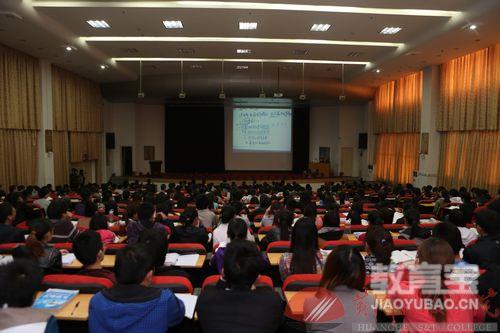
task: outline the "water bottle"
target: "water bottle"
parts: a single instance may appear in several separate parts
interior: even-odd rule
[[[351,223],[350,219],[347,219],[345,222],[344,234],[351,234]]]

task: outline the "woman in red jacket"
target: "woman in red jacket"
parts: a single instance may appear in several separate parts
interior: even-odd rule
[[[454,253],[451,247],[446,241],[436,238],[429,238],[420,245],[417,252],[417,266],[411,269],[400,267],[389,282],[388,294],[394,308],[401,310],[404,316],[402,332],[474,332],[473,324],[484,320],[485,313],[478,297],[471,289],[469,285],[448,279],[445,273],[447,267],[452,267],[454,260]]]

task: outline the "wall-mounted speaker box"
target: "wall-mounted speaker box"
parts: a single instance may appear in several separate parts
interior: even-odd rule
[[[115,149],[115,133],[106,133],[106,149]]]
[[[358,140],[358,149],[367,149],[367,133],[359,133]]]

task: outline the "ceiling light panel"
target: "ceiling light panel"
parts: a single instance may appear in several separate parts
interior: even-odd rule
[[[240,54],[250,54],[252,53],[251,49],[237,49],[237,53]]]
[[[167,20],[163,21],[165,28],[170,29],[182,29],[183,27],[182,21],[178,20]]]
[[[91,27],[101,29],[106,28],[110,28],[110,26],[106,21],[102,20],[88,20],[86,21]]]
[[[402,28],[400,27],[385,27],[379,32],[380,34],[389,35],[397,34],[398,32],[402,30]]]
[[[257,22],[239,22],[239,29],[242,30],[256,30],[257,28]]]
[[[237,65],[236,68],[238,70],[247,70],[249,67],[250,66],[244,65]]]
[[[330,24],[313,24],[310,30],[314,32],[324,32],[329,30],[331,26]]]

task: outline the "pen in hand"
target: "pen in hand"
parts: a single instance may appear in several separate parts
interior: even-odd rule
[[[75,306],[72,311],[70,315],[71,316],[73,316],[75,311],[78,307],[80,303],[79,300],[75,305]]]

